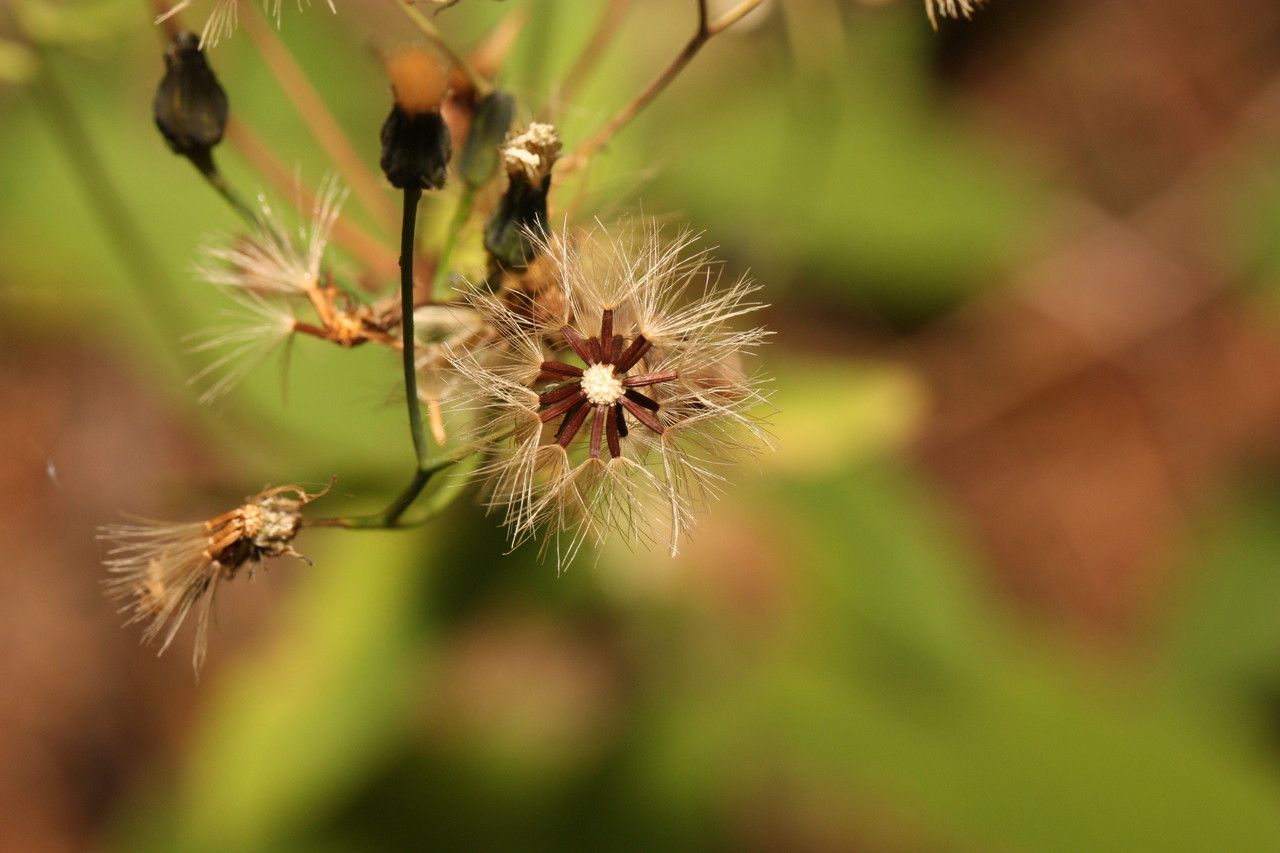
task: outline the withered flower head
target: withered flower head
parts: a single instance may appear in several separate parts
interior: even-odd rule
[[[939,17],[956,19],[961,18],[970,19],[974,13],[985,4],[987,0],[925,0],[926,11],[932,26],[936,31]]]
[[[688,253],[693,237],[665,242],[655,226],[647,225],[613,238],[600,229],[584,235],[558,235],[539,246],[559,277],[564,297],[557,312],[511,303],[508,296],[475,291],[468,299],[487,319],[498,339],[486,349],[454,354],[453,364],[480,392],[464,405],[489,415],[482,431],[498,423],[515,428],[485,467],[493,506],[505,508],[513,541],[517,544],[541,530],[555,543],[559,564],[568,563],[584,540],[600,542],[617,532],[629,545],[663,539],[674,553],[696,510],[719,492],[724,466],[769,442],[758,413],[765,399],[761,379],[748,376],[742,362],[766,336],[762,329],[735,330],[733,321],[762,307],[748,300],[757,287],[743,279],[723,289],[705,252]]]
[[[551,173],[560,151],[561,143],[556,129],[550,124],[534,123],[522,132],[512,135],[501,148],[501,156],[508,175],[508,187],[487,223],[484,236],[485,248],[498,263],[509,269],[523,269],[536,256],[540,238],[546,236],[548,215],[547,198],[551,183]]]
[[[394,56],[386,63],[394,98],[393,108],[382,126],[381,137],[382,147],[381,166],[389,182],[397,188],[439,189],[445,184],[448,164],[452,151],[451,136],[439,110],[446,90],[447,79],[435,58],[420,50],[408,50]]]
[[[204,244],[194,270],[199,277],[226,290],[239,310],[227,312],[229,320],[189,336],[190,353],[217,353],[216,357],[190,378],[189,384],[201,386],[200,403],[211,403],[230,391],[300,327],[288,299],[295,298],[330,308],[326,319],[336,328],[343,320],[358,324],[359,320],[333,303],[333,289],[322,284],[329,237],[348,193],[332,175],[323,182],[312,207],[310,221],[291,234],[264,198],[261,202],[257,228],[250,233],[225,236]]]
[[[228,116],[228,98],[207,62],[196,34],[182,31],[171,43],[164,56],[166,70],[157,90],[153,103],[154,120],[172,151],[192,160],[197,167],[207,172],[212,170],[211,150],[222,140]]]
[[[267,489],[235,509],[204,522],[177,524],[154,522],[103,526],[98,537],[110,544],[105,565],[112,576],[106,581],[109,595],[124,602],[121,611],[129,613],[128,623],[148,622],[143,634],[146,643],[160,639],[160,654],[167,649],[183,621],[194,607],[197,611],[197,628],[192,663],[198,675],[205,659],[209,623],[219,582],[232,579],[246,563],[253,567],[267,557],[292,556],[305,559],[293,549],[293,541],[302,526],[302,508],[328,490],[312,495],[296,485]]]
[[[334,175],[323,180],[313,204],[309,223],[298,227],[296,237],[291,234],[263,197],[260,203],[259,226],[250,233],[221,238],[203,245],[194,269],[200,277],[215,285],[264,295],[303,296],[318,286],[331,233],[348,195]]]

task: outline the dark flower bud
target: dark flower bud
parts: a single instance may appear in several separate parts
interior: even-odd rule
[[[436,61],[422,51],[410,50],[395,57],[387,63],[395,102],[381,130],[381,166],[389,182],[397,188],[438,189],[444,185],[452,149],[450,133],[439,111],[445,88],[445,79]]]
[[[445,183],[452,146],[449,131],[439,112],[431,112],[412,114],[402,110],[398,105],[393,107],[382,128],[381,137],[382,145],[381,166],[389,182],[398,188],[440,189]]]
[[[463,181],[474,190],[486,184],[497,169],[500,147],[509,130],[515,111],[515,100],[510,94],[500,91],[494,91],[482,99],[476,107],[470,130],[459,157],[458,172]]]
[[[484,236],[484,244],[492,259],[507,269],[524,269],[537,253],[533,237],[546,235],[548,214],[547,197],[551,183],[551,172],[560,151],[559,137],[553,125],[535,123],[522,133],[508,140],[500,153],[509,177],[508,187],[486,225]]]
[[[164,54],[166,70],[157,90],[153,104],[154,117],[158,128],[173,151],[192,160],[203,172],[212,170],[211,149],[222,140],[228,117],[228,99],[200,48],[199,37],[187,31],[177,35]]]

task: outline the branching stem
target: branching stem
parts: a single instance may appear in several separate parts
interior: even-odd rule
[[[714,19],[710,18],[706,0],[698,0],[698,28],[694,35],[666,68],[630,102],[621,109],[598,131],[578,146],[572,154],[561,161],[559,172],[563,175],[578,170],[601,148],[626,126],[671,83],[710,39],[743,18],[761,4],[764,0],[743,0],[727,12]]]

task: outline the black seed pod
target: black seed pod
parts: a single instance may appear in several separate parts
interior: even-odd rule
[[[166,70],[155,95],[153,109],[156,125],[173,151],[192,160],[197,167],[206,172],[213,170],[211,151],[222,139],[228,117],[228,99],[199,46],[199,37],[188,31],[177,34],[164,55]]]
[[[381,136],[382,149],[381,167],[389,182],[397,188],[439,189],[445,184],[448,164],[452,150],[450,133],[440,113],[436,111],[410,113],[395,104],[382,127]]]
[[[509,269],[523,269],[537,254],[530,235],[545,235],[548,216],[547,195],[550,185],[549,175],[536,187],[521,173],[512,177],[507,191],[500,200],[486,226],[484,234],[484,246],[494,260]]]

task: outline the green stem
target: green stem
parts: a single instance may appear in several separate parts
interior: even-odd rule
[[[218,193],[246,222],[252,226],[265,229],[265,224],[258,213],[230,184],[215,164],[210,153],[206,159],[191,158],[193,163],[204,178]]]
[[[414,279],[414,250],[417,209],[422,192],[420,188],[412,187],[404,190],[400,257],[401,283],[401,329],[404,384],[410,429],[416,457],[415,471],[409,483],[395,499],[381,512],[371,516],[330,520],[335,524],[324,525],[360,528],[389,528],[398,526],[403,514],[420,494],[435,472],[453,463],[456,459],[433,460],[429,458],[417,388],[416,361],[416,345],[414,321],[415,294]]]
[[[465,478],[460,476],[456,485],[452,488],[447,484],[431,496],[423,513],[411,520],[403,520],[403,514],[436,474],[467,459],[475,457],[494,442],[499,441],[511,434],[509,426],[478,441],[456,449],[451,452],[426,461],[419,465],[411,482],[382,512],[363,516],[344,516],[305,520],[306,527],[330,527],[361,530],[400,529],[419,526],[432,519],[451,503],[465,483]]]
[[[474,200],[474,189],[467,185],[458,200],[453,216],[450,222],[443,246],[437,260],[430,291],[432,298],[439,301],[448,301],[449,295],[444,286],[447,281],[450,264],[462,229],[470,218]]]
[[[415,234],[418,203],[423,192],[418,188],[405,188],[404,195],[400,257],[399,261],[401,274],[401,330],[404,383],[410,428],[418,465],[420,471],[428,462],[428,445],[426,441],[417,386],[416,361],[414,264]]]
[[[430,520],[448,505],[448,500],[432,501],[426,513],[410,521],[403,520],[403,514],[412,504],[435,474],[456,463],[463,457],[451,456],[429,462],[419,466],[410,482],[400,494],[381,512],[364,516],[347,516],[327,518],[306,521],[307,527],[336,527],[348,529],[398,529],[418,526]],[[475,449],[468,448],[468,454],[473,453]]]

